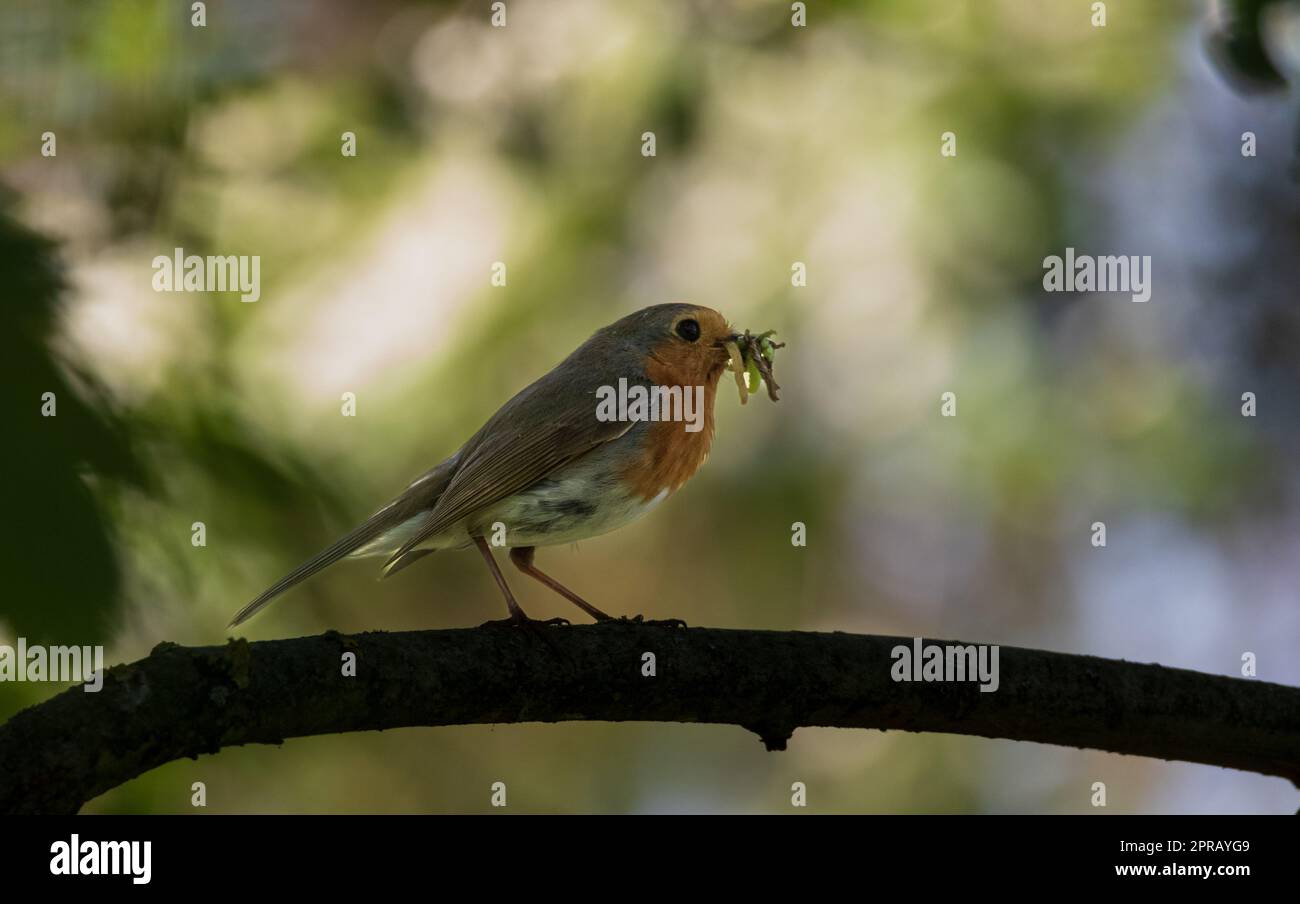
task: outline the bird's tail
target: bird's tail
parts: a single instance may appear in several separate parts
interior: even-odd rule
[[[391,506],[377,513],[361,525],[299,566],[276,582],[236,613],[227,627],[233,628],[246,621],[267,606],[279,595],[337,561],[357,551],[393,527],[394,513]]]

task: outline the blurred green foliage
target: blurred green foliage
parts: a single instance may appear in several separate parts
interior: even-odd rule
[[[738,408],[724,385],[712,462],[652,518],[577,550],[542,550],[538,563],[606,610],[717,625],[920,633],[1074,648],[1092,600],[1071,583],[1092,520],[1169,518],[1229,553],[1294,515],[1298,359],[1291,345],[1263,360],[1251,351],[1296,320],[1281,267],[1227,307],[1193,292],[1255,259],[1256,236],[1295,246],[1294,210],[1259,212],[1234,258],[1168,262],[1151,304],[1041,293],[1041,259],[1069,244],[1132,254],[1096,184],[1125,174],[1124,142],[1147,142],[1140,184],[1167,167],[1144,125],[1172,97],[1188,98],[1181,61],[1197,12],[1189,4],[1113,4],[1106,30],[1090,27],[1087,4],[908,0],[810,5],[808,29],[789,28],[789,3],[648,4],[510,3],[508,28],[490,28],[487,4],[210,2],[206,28],[190,27],[188,4],[17,0],[0,14],[0,175],[19,192],[0,220],[0,266],[15,328],[4,331],[4,402],[20,436],[2,445],[10,481],[0,632],[83,644],[108,638],[111,662],[138,657],[160,640],[213,644],[233,610],[455,449],[506,398],[554,364],[594,329],[641,305],[686,299],[717,307],[739,327],[780,332],[782,402]],[[1080,753],[966,739],[802,730],[780,758],[742,732],[708,726],[576,725],[479,727],[309,739],[169,765],[103,797],[92,810],[189,812],[190,782],[207,781],[212,811],[482,811],[491,781],[508,780],[518,810],[783,810],[794,778],[818,788],[817,808],[837,810],[1083,809],[1076,783],[1104,769],[1115,799],[1141,810],[1157,766]],[[346,563],[290,594],[249,627],[249,636],[464,625],[500,616],[500,600],[476,557],[441,555],[377,586],[374,563]],[[152,293],[148,262],[178,246],[193,254],[260,254],[263,299]],[[1197,177],[1258,198],[1277,191],[1268,169],[1224,177],[1221,152],[1206,148]],[[56,688],[0,685],[0,718]],[[529,613],[573,615],[564,604],[516,581]],[[1255,423],[1239,417],[1241,386],[1268,397]],[[959,393],[959,417],[938,419],[939,394]],[[339,417],[340,393],[358,393],[358,417]],[[39,134],[57,132],[58,157],[41,158]],[[39,417],[43,391],[58,394],[58,418]],[[807,262],[808,287],[790,286],[791,261]],[[1231,339],[1202,353],[1194,328]],[[958,135],[958,158],[937,153],[945,131]],[[507,286],[489,284],[494,261],[509,263]],[[789,544],[793,521],[808,526],[807,548]],[[342,133],[356,133],[358,156],[340,155]],[[189,543],[195,521],[207,525],[207,547]],[[639,153],[646,130],[656,132],[656,157]]]
[[[105,642],[121,579],[116,550],[117,531],[92,492],[90,480],[107,489],[118,483],[140,486],[143,477],[120,416],[92,373],[54,356],[50,348],[66,286],[54,244],[13,220],[8,199],[0,199],[0,270],[13,300],[9,325],[0,334],[0,355],[6,366],[0,399],[19,429],[0,448],[0,468],[8,475],[6,497],[9,514],[0,530],[0,547],[4,548],[5,620],[36,643],[58,642],[63,637],[83,637],[87,643]]]

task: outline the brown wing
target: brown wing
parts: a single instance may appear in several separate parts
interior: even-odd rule
[[[390,557],[389,565],[460,520],[526,488],[599,445],[622,436],[633,425],[629,422],[597,420],[597,381],[575,367],[561,367],[540,379],[507,402],[461,450],[459,468],[431,511],[427,522]]]

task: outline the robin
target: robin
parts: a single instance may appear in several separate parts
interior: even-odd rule
[[[383,576],[392,575],[432,552],[477,546],[505,599],[510,616],[496,624],[530,624],[497,565],[485,537],[503,531],[512,564],[601,622],[612,618],[534,566],[535,547],[571,543],[615,530],[643,515],[681,487],[705,461],[713,439],[715,389],[739,337],[716,310],[687,304],[662,304],[639,310],[596,332],[561,363],[510,399],[454,454],[413,481],[404,492],[349,533],[276,582],[236,614],[229,627],[243,623],[285,591],[344,557],[387,555]],[[616,385],[633,404],[604,405]],[[647,394],[666,402],[667,412],[637,402],[638,387],[643,403]],[[674,421],[671,400],[681,399],[677,411],[687,416]]]

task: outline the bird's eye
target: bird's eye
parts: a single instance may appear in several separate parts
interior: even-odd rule
[[[677,323],[675,330],[680,337],[689,342],[695,342],[700,337],[700,327],[697,321],[693,319],[685,319]]]

